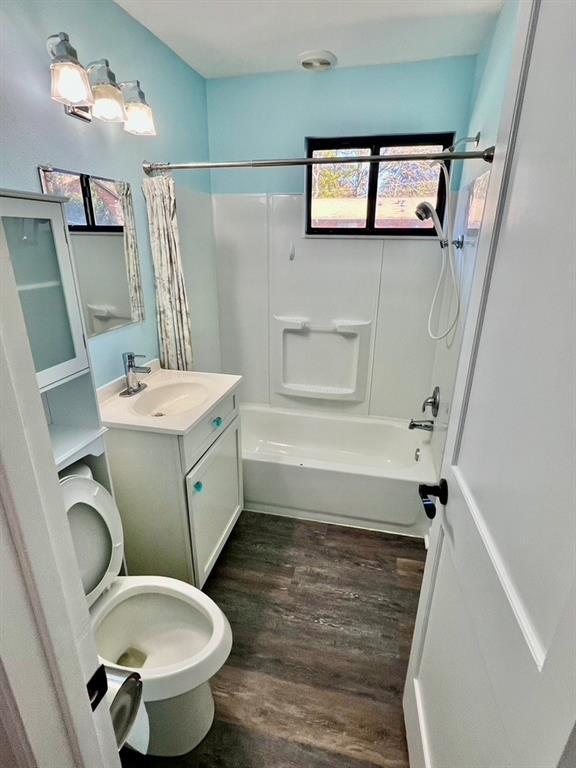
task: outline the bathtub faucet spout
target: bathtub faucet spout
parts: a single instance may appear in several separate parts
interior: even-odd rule
[[[408,429],[411,430],[417,429],[429,432],[432,432],[434,428],[434,420],[416,420],[412,419],[409,424]]]

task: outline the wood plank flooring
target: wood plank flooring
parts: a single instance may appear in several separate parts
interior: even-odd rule
[[[234,642],[230,658],[212,683],[217,708],[214,726],[202,744],[189,755],[172,759],[143,757],[124,749],[121,762],[128,768],[408,768],[401,700],[425,556],[421,540],[246,512],[242,515],[204,589],[225,612],[232,626]]]

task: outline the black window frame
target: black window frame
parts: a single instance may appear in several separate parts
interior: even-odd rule
[[[83,202],[86,221],[86,225],[71,224],[67,222],[67,225],[70,232],[108,233],[123,233],[124,229],[124,225],[97,225],[95,217],[90,184],[90,179],[115,183],[119,180],[79,172],[52,166],[38,166],[38,170],[42,189],[44,193],[48,192],[44,175],[45,172],[53,172],[71,175],[79,178]]]
[[[378,188],[378,172],[380,163],[371,162],[369,171],[366,227],[313,227],[311,218],[312,210],[312,165],[306,167],[306,212],[305,235],[334,235],[352,237],[420,237],[431,238],[436,237],[434,229],[413,228],[376,227],[375,223]],[[370,149],[370,155],[379,155],[381,147],[398,146],[412,146],[438,144],[445,150],[453,144],[456,132],[436,132],[438,133],[357,136],[324,138],[318,137],[306,137],[306,156],[311,159],[314,151],[330,149]],[[440,221],[444,220],[446,193],[444,175],[440,172],[439,179],[436,208]],[[447,160],[446,165],[450,172],[451,161]]]

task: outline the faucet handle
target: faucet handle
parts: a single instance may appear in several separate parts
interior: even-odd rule
[[[425,413],[427,407],[431,407],[432,414],[435,418],[438,415],[440,402],[440,390],[438,386],[435,386],[433,392],[431,396],[425,399],[422,405],[422,413]]]
[[[143,354],[137,354],[133,352],[123,352],[122,355],[122,359],[124,364],[125,370],[133,366],[136,359],[139,358],[144,358],[147,356]]]

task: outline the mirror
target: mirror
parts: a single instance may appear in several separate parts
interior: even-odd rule
[[[122,327],[135,321],[132,312],[125,258],[123,234],[109,233],[94,234],[90,233],[71,233],[72,248],[78,281],[85,324],[89,337]]]
[[[91,337],[144,320],[144,311],[139,259],[130,187],[127,183],[41,165],[39,169],[42,187],[45,193],[68,197],[68,201],[65,206],[83,313],[88,336]]]

